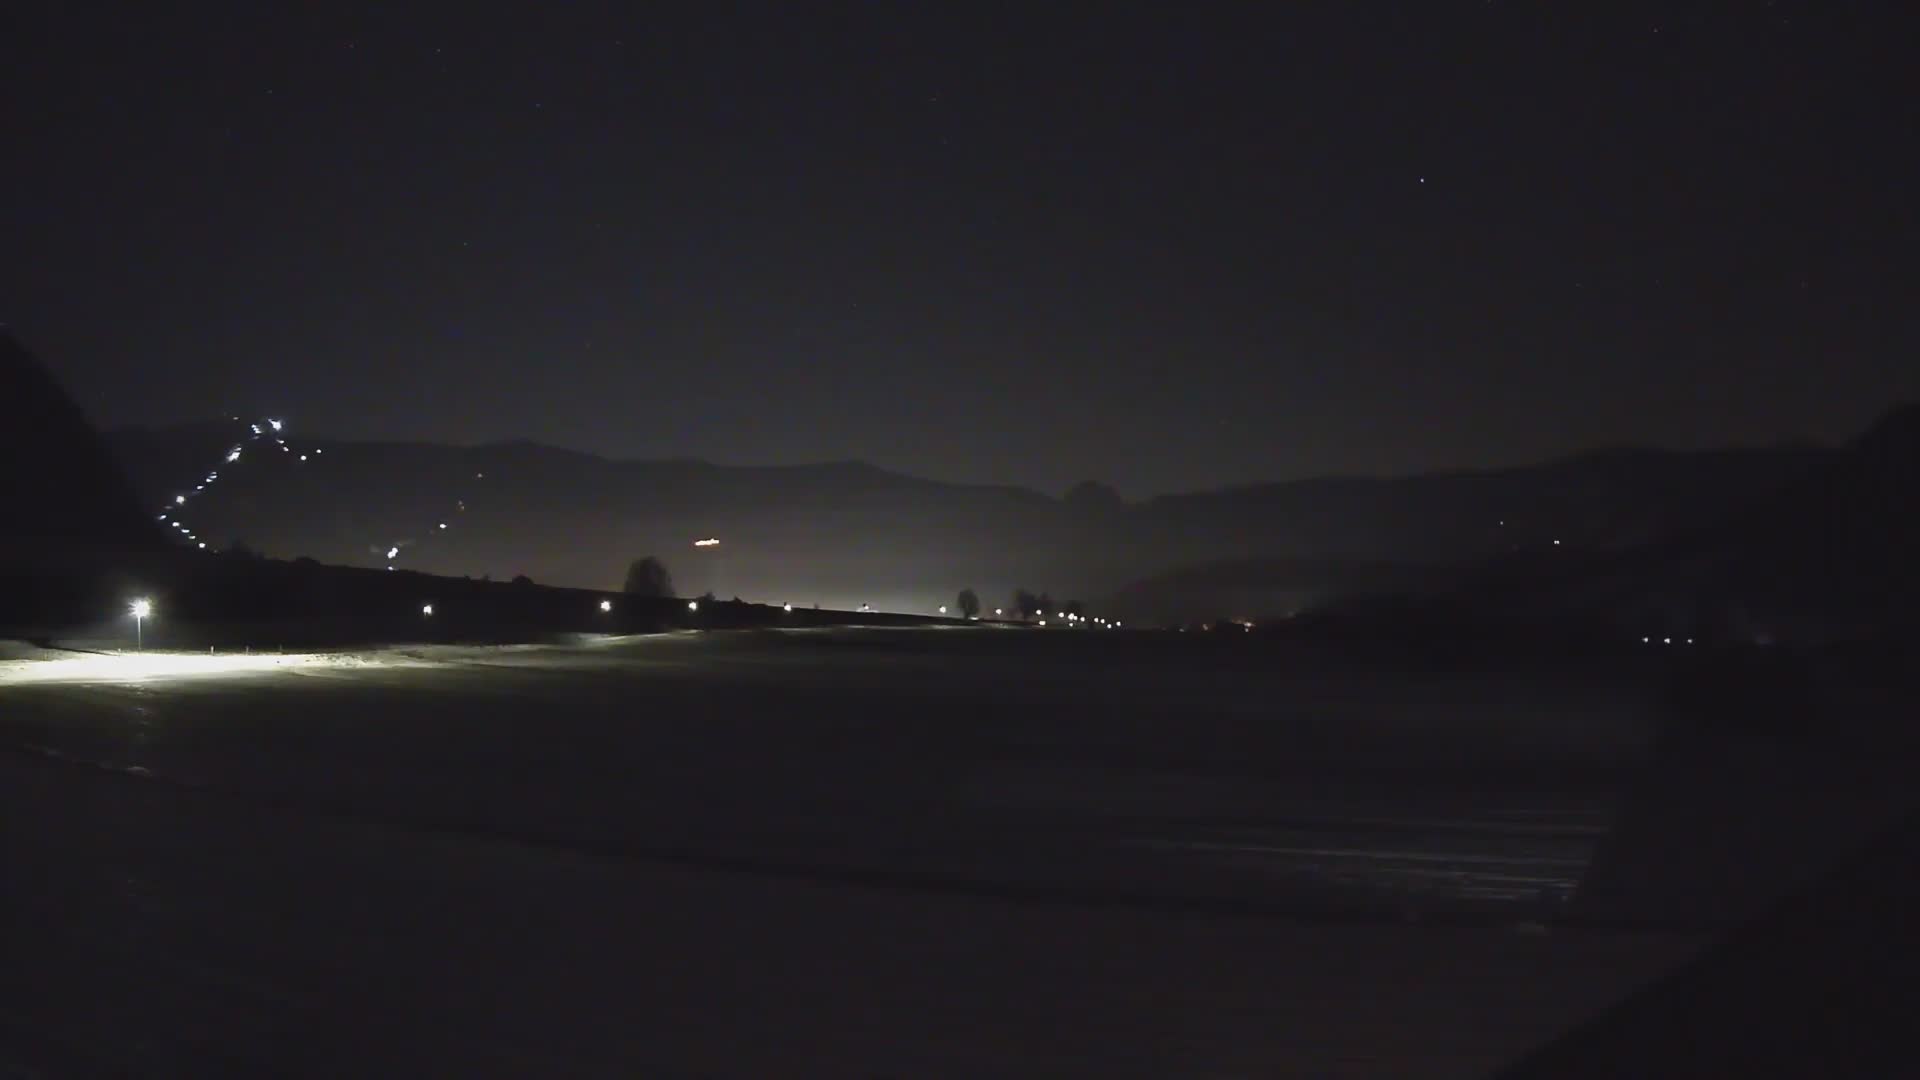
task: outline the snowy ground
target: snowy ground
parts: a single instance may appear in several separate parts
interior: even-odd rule
[[[1679,959],[1686,940],[1528,927],[1581,868],[1641,739],[1631,694],[1497,680],[1354,672],[1306,658],[1160,652],[1150,640],[1094,646],[1042,635],[870,632],[658,636],[524,648],[416,648],[305,657],[78,657],[0,662],[9,925],[34,929],[0,1027],[22,1061],[186,1073],[205,1063],[331,1073],[366,1063],[466,1072],[1248,1075],[1475,1075]]]

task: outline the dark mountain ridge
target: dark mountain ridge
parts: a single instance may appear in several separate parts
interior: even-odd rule
[[[394,546],[400,567],[495,578],[525,573],[540,581],[589,587],[617,586],[628,560],[646,553],[664,557],[682,590],[806,604],[930,611],[970,584],[994,607],[1018,585],[1085,597],[1106,595],[1172,567],[1296,559],[1292,581],[1311,591],[1312,563],[1453,564],[1552,544],[1616,550],[1709,522],[1816,469],[1835,451],[1805,445],[1717,451],[1608,450],[1535,466],[1396,477],[1332,477],[1168,496],[1129,505],[1107,486],[1084,482],[1062,499],[1018,487],[956,484],[908,476],[855,460],[791,466],[734,466],[687,460],[625,461],[523,441],[471,446],[309,440],[290,430],[288,452],[249,454],[191,507],[196,531],[222,544],[236,538],[270,554],[379,566]],[[150,504],[157,507],[216,462],[245,426],[231,423],[114,432],[109,442]],[[694,549],[693,538],[721,537],[717,548]],[[303,463],[293,450],[323,450]],[[1184,615],[1220,614],[1208,604]]]

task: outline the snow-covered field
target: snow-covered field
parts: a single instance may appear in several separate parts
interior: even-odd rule
[[[1197,651],[1149,638],[1101,643],[1029,634],[854,631],[651,636],[536,647],[424,647],[301,656],[90,656],[0,661],[8,852],[16,916],[53,929],[34,961],[71,994],[14,1000],[4,1030],[54,1031],[53,1060],[106,1031],[109,1050],[178,1064],[218,1051],[252,1067],[288,1062],[284,1033],[332,1052],[291,1061],[316,1072],[361,1061],[503,1063],[494,1071],[663,1068],[762,1076],[792,1052],[816,1071],[910,1075],[1090,1071],[1229,1076],[1306,1061],[1317,1075],[1408,1075],[1388,1063],[1426,1062],[1417,1075],[1473,1075],[1678,957],[1685,944],[1668,938],[1534,930],[1582,869],[1645,736],[1635,692],[1538,680],[1361,671],[1312,657]],[[460,1047],[453,1025],[499,1007],[515,1017]],[[154,994],[167,1023],[102,1017]],[[89,978],[131,988],[88,1000]]]

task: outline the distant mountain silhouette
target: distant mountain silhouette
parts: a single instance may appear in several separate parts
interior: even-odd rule
[[[4,525],[0,525],[0,559],[14,572],[27,568],[85,567],[129,553],[161,551],[164,543],[151,515],[144,511],[115,458],[75,404],[34,356],[10,334],[0,329],[0,461],[0,506],[5,507]]]
[[[1272,574],[1254,567],[1261,560],[1296,560],[1285,572],[1300,580],[1308,564],[1457,564],[1562,543],[1586,551],[1625,549],[1671,531],[1696,528],[1808,474],[1835,451],[1803,446],[1706,452],[1606,451],[1539,466],[1394,478],[1326,478],[1157,498],[1129,505],[1103,484],[1082,483],[1063,500],[1022,488],[941,483],[850,461],[787,467],[736,467],[693,461],[619,461],[522,441],[473,447],[304,441],[294,430],[291,445],[326,452],[303,463],[293,453],[252,453],[192,507],[201,536],[240,540],[268,554],[379,566],[395,544],[400,566],[454,574],[528,575],[544,583],[617,588],[631,559],[651,553],[664,559],[681,590],[796,603],[931,610],[971,583],[991,609],[1019,585],[1082,598],[1102,597],[1176,567],[1210,565],[1248,569],[1250,590],[1270,589]],[[235,439],[230,424],[116,432],[109,440],[150,503],[203,474]],[[1213,594],[1191,610],[1166,612],[1196,618],[1220,613]],[[695,550],[691,541],[719,536],[719,547]]]

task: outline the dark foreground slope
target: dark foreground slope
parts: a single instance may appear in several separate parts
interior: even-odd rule
[[[1913,927],[1912,902],[1920,892],[1920,820],[1910,818],[1885,831],[1840,870],[1775,907],[1687,967],[1525,1059],[1503,1075],[1511,1080],[1617,1077],[1825,1076],[1852,1077],[1910,1075],[1913,1065],[1911,1019],[1920,1003],[1920,936]]]
[[[0,572],[0,625],[40,618],[50,612],[70,611],[102,604],[126,568],[165,555],[167,546],[150,516],[141,509],[124,474],[78,408],[35,357],[11,335],[0,330],[0,464]]]
[[[0,554],[8,566],[81,564],[159,547],[159,534],[149,515],[142,512],[118,463],[75,404],[34,356],[11,335],[0,329],[0,462],[0,505],[6,508],[5,527],[0,529]]]

